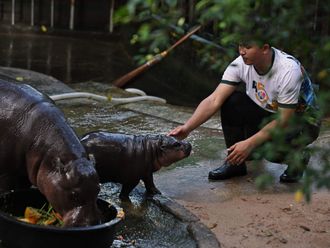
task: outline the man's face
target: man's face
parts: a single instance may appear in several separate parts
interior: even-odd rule
[[[242,57],[245,64],[250,65],[255,65],[259,63],[261,58],[262,58],[263,53],[263,49],[258,46],[259,45],[253,44],[240,44],[238,50],[239,48],[239,53]]]

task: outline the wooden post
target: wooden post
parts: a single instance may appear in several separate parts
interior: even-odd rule
[[[70,0],[70,22],[69,26],[70,30],[73,30],[74,28],[74,18],[75,4],[75,0]]]
[[[31,0],[31,26],[34,26],[34,9],[35,5],[34,4],[34,0]]]
[[[50,16],[51,14],[50,19],[50,27],[53,28],[54,26],[54,0],[51,0],[51,5]]]
[[[15,0],[12,0],[12,11],[11,15],[12,13],[11,24],[14,25],[15,25]]]
[[[115,0],[111,0],[110,4],[110,8],[109,23],[109,32],[112,33],[113,31],[113,18],[114,8]]]

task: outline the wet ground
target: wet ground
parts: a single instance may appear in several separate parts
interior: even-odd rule
[[[124,247],[129,247],[133,248],[138,247],[148,248],[163,247],[174,247],[189,248],[196,247],[196,243],[187,230],[187,225],[178,219],[173,217],[171,213],[162,210],[159,206],[152,202],[145,199],[142,191],[135,190],[130,197],[132,203],[122,203],[118,197],[120,190],[120,185],[112,183],[107,183],[102,185],[99,197],[122,208],[125,213],[125,218],[116,227],[115,241],[111,248]]]

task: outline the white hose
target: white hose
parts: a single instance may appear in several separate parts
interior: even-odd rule
[[[110,98],[110,101],[116,103],[128,103],[140,101],[144,101],[145,100],[158,102],[162,103],[166,103],[166,100],[158,97],[152,96],[136,96],[138,97],[121,98]]]
[[[107,97],[94,94],[85,92],[75,92],[71,93],[66,93],[55,95],[50,96],[51,99],[55,101],[68,99],[77,98],[86,98],[93,99],[99,101],[108,101],[108,99]]]
[[[136,94],[143,96],[146,96],[146,93],[143,91],[139,89],[133,88],[126,88],[125,91]]]
[[[147,100],[159,102],[164,103],[166,103],[166,100],[162,98],[151,96],[144,95],[142,96],[123,98],[118,98],[108,97],[86,92],[74,92],[70,93],[66,93],[55,95],[50,96],[51,99],[55,101],[78,98],[86,98],[95,100],[100,101],[109,101],[115,103],[128,103]]]

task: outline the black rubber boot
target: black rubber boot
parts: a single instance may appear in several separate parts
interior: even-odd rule
[[[230,165],[229,163],[225,162],[223,165],[209,172],[209,174],[208,178],[212,180],[225,180],[233,177],[244,176],[247,174],[247,168],[245,163],[243,163],[239,165]]]
[[[304,171],[306,168],[310,158],[310,154],[306,151],[304,151],[302,152],[303,156],[301,162],[302,164],[303,165],[298,168],[290,168],[290,166],[287,167],[287,168],[280,177],[280,182],[285,183],[295,183],[299,181],[302,178]]]
[[[280,177],[280,182],[285,183],[295,183],[299,181],[302,177],[303,173],[303,171],[298,171],[292,172],[291,173],[289,169],[286,169]]]

